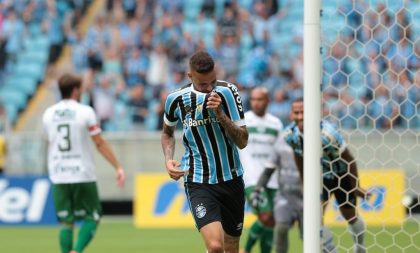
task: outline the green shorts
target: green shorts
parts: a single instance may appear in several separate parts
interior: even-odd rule
[[[77,220],[90,220],[99,221],[102,214],[102,210],[97,189],[96,182],[88,182],[84,183],[58,184],[53,184],[53,196],[56,215],[59,222],[72,223]]]
[[[253,207],[250,204],[251,209],[254,214],[269,212],[272,212],[274,207],[274,201],[275,195],[277,190],[276,189],[264,188],[264,189],[261,194],[262,194],[262,198],[259,204],[257,209]],[[255,188],[255,186],[250,186],[245,189],[246,198],[248,202],[249,204],[250,202],[250,197]]]

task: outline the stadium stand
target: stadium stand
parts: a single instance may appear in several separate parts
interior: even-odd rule
[[[5,108],[7,114],[8,120],[11,124],[15,123],[19,115],[27,106],[28,101],[35,93],[39,84],[44,80],[48,65],[55,62],[60,54],[64,41],[64,31],[66,26],[70,27],[75,26],[77,17],[83,13],[90,1],[65,1],[61,0],[53,1],[18,1],[2,0],[0,5],[0,102]]]
[[[218,77],[239,84],[246,108],[249,89],[262,84],[269,88],[275,102],[270,107],[270,111],[279,117],[287,124],[288,116],[285,110],[294,98],[302,96],[303,72],[302,38],[303,34],[303,0],[143,0],[108,0],[84,35],[76,29],[75,21],[83,12],[91,1],[11,1],[3,0],[0,9],[1,54],[7,56],[1,71],[0,100],[4,105],[10,120],[13,124],[45,75],[48,64],[56,60],[63,44],[71,46],[71,59],[74,71],[85,76],[85,94],[82,100],[96,109],[103,127],[106,131],[155,130],[160,128],[161,106],[161,95],[178,88],[187,83],[185,72],[187,68],[186,60],[195,50],[206,49],[216,58],[219,66]],[[367,128],[373,125],[383,129],[391,127],[419,128],[420,77],[418,73],[420,48],[418,37],[420,29],[412,25],[420,22],[419,12],[408,15],[405,9],[416,8],[417,1],[407,1],[404,9],[399,5],[402,1],[390,1],[385,10],[385,0],[369,1],[381,14],[369,10],[367,3],[358,0],[356,8],[351,7],[351,1],[324,1],[322,22],[323,38],[329,46],[323,47],[324,63],[324,111],[333,115],[332,120],[344,128]],[[338,100],[338,91],[350,83],[342,100]],[[369,13],[364,20],[360,14]],[[367,113],[362,112],[367,104]]]

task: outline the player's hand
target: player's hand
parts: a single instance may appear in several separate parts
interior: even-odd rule
[[[118,187],[124,187],[125,181],[125,173],[122,167],[118,167],[116,171],[116,179]]]
[[[219,113],[221,112],[221,108],[222,100],[221,98],[216,92],[212,91],[209,96],[208,100],[206,104],[206,108],[209,109],[213,110],[217,113]]]
[[[178,161],[174,160],[169,160],[167,161],[166,162],[166,169],[170,177],[175,180],[179,180],[183,175],[184,177],[185,172],[177,168],[181,167],[180,166],[180,164]]]
[[[373,193],[369,192],[363,188],[359,187],[358,187],[355,192],[355,195],[364,199],[369,200],[372,194]]]
[[[250,198],[250,204],[253,208],[258,209],[260,202],[261,204],[262,199],[262,195],[263,189],[261,188],[255,188],[253,192],[251,193]]]

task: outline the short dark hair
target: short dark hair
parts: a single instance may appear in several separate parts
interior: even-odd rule
[[[213,70],[214,68],[214,61],[212,58],[207,52],[203,51],[198,51],[191,57],[189,63],[191,71],[195,71],[199,73],[207,73]]]
[[[299,102],[303,102],[303,100],[304,102],[303,97],[299,97],[295,98],[293,101],[292,99],[292,104]]]
[[[81,78],[75,75],[69,74],[63,74],[58,81],[59,90],[62,97],[64,99],[70,98],[72,93],[75,88],[80,88],[82,83],[82,82]]]

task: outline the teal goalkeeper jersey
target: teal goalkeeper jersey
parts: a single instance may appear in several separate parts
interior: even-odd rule
[[[323,170],[323,178],[334,178],[334,174],[341,175],[347,173],[348,169],[348,164],[341,158],[341,154],[346,148],[346,144],[343,137],[336,127],[332,124],[322,119],[321,124],[321,131],[322,153],[322,158],[321,158]],[[294,122],[285,128],[285,135],[284,139],[292,148],[295,154],[303,157],[303,135],[300,131],[296,124]]]
[[[182,88],[168,95],[165,105],[165,113],[164,118],[165,124],[172,126],[176,125],[178,121],[181,121],[183,128],[183,136],[182,138],[185,151],[181,161],[181,169],[187,171],[185,181],[198,183],[215,184],[233,179],[243,174],[243,169],[240,161],[237,147],[227,136],[226,132],[219,122],[214,112],[206,109],[206,104],[210,94],[196,91],[191,83]],[[222,99],[222,108],[225,114],[238,126],[244,126],[245,124],[242,102],[237,87],[230,83],[218,80],[213,91],[217,93]]]

